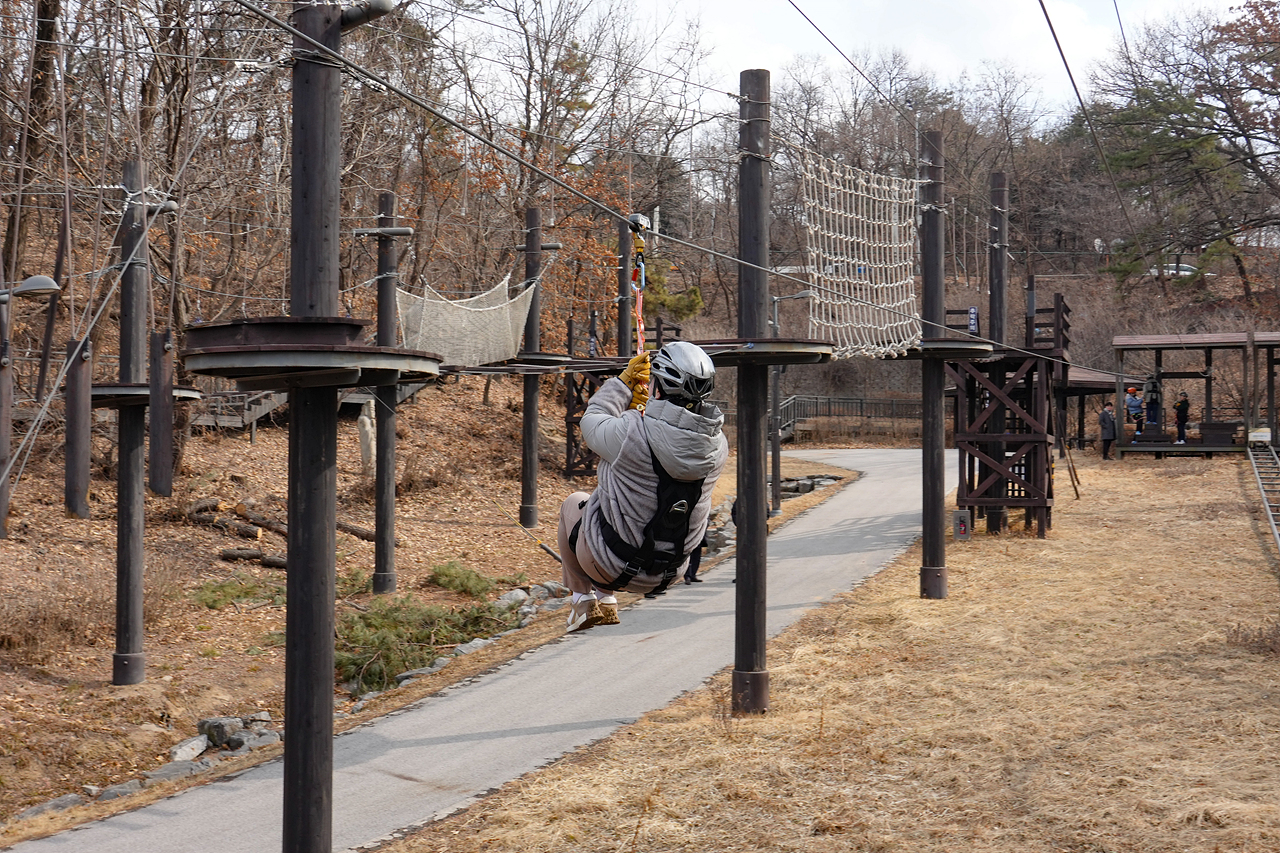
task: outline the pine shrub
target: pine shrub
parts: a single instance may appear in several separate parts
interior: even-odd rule
[[[443,588],[479,599],[483,599],[496,589],[496,584],[490,579],[471,569],[465,567],[456,561],[451,561],[434,569],[429,579],[433,583]]]
[[[359,692],[384,689],[393,685],[397,674],[430,665],[439,655],[440,647],[449,647],[514,627],[519,617],[513,611],[498,612],[485,603],[457,609],[421,604],[408,597],[374,599],[367,610],[342,614],[338,622],[335,659],[338,680],[343,683],[355,681]]]

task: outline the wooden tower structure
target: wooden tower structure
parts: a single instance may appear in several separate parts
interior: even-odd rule
[[[1034,308],[1034,279],[1029,277],[1026,328],[1023,347],[997,347],[992,358],[982,361],[947,362],[947,374],[956,387],[954,434],[961,467],[956,506],[975,509],[979,516],[987,516],[989,532],[1001,532],[1006,526],[1005,514],[1009,508],[1023,508],[1028,526],[1034,519],[1038,536],[1043,538],[1051,524],[1054,497],[1052,453],[1056,423],[1061,408],[1054,399],[1066,384],[1069,349],[1070,311],[1061,294],[1055,294],[1053,308]]]

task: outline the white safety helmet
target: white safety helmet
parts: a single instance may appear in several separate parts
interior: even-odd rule
[[[713,391],[715,379],[715,367],[707,353],[696,345],[683,341],[674,341],[663,346],[653,358],[651,366],[651,373],[663,397],[679,405],[686,406],[703,402]]]

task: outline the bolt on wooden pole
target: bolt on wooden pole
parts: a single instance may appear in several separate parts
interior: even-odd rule
[[[732,711],[736,714],[764,714],[769,708],[769,674],[766,667],[767,519],[765,463],[768,367],[764,365],[741,365],[738,371],[738,531],[734,669],[732,675]],[[739,264],[739,337],[745,339],[765,338],[768,294],[770,184],[770,75],[768,70],[756,69],[741,72],[739,196],[739,258],[751,265]]]
[[[920,571],[920,594],[922,598],[941,599],[947,597],[947,572],[945,560],[945,430],[944,363],[942,359],[927,356],[922,359],[922,443],[923,447],[922,542],[923,559]],[[925,339],[942,338],[945,327],[944,275],[943,137],[940,131],[929,131],[924,134],[921,156],[922,177],[925,182],[922,188],[921,246],[923,335]]]

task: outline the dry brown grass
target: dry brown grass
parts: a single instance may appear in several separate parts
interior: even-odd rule
[[[949,548],[951,595],[945,602],[917,599],[919,551],[910,551],[868,584],[805,618],[770,646],[771,711],[764,717],[739,719],[728,714],[727,675],[605,741],[511,784],[476,807],[392,846],[391,851],[664,851],[668,850],[1063,851],[1274,851],[1280,848],[1280,764],[1280,658],[1227,642],[1236,626],[1266,626],[1280,606],[1274,549],[1239,460],[1133,459],[1100,467],[1096,457],[1081,461],[1082,500],[1060,499],[1049,538],[979,536]]]

